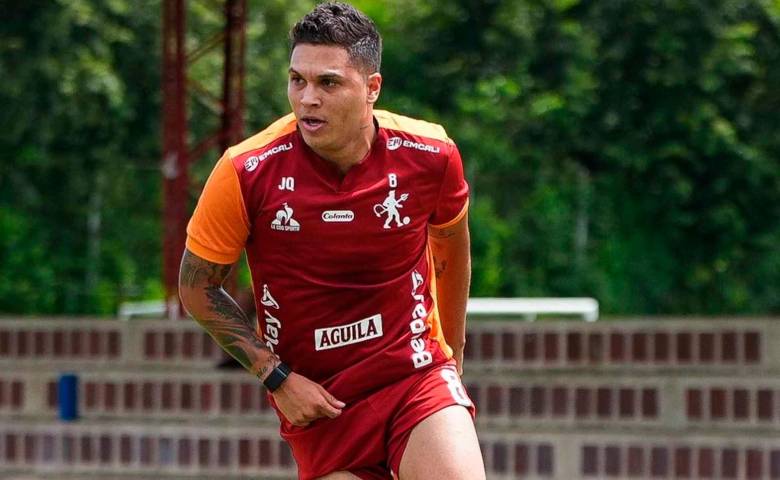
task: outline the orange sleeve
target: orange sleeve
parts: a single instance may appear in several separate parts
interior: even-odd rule
[[[203,259],[220,264],[232,264],[239,259],[249,234],[249,222],[237,174],[227,151],[217,164],[209,177],[187,228],[186,248]]]

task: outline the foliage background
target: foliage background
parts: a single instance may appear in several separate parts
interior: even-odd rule
[[[779,314],[780,298],[780,0],[358,0],[355,4],[375,19],[385,39],[381,107],[444,124],[461,149],[472,190],[473,296],[595,296],[607,314]],[[120,301],[161,297],[160,52],[160,0],[0,0],[0,312],[112,314]],[[248,135],[288,111],[285,91],[288,27],[315,3],[307,0],[249,0],[246,94]],[[221,14],[205,1],[188,2],[188,44],[193,48],[221,25]],[[220,91],[218,55],[198,61],[189,73],[208,89]],[[212,128],[217,119],[195,100],[189,108],[193,142]],[[193,199],[220,152],[212,151],[193,166]]]

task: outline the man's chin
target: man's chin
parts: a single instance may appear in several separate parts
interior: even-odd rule
[[[301,131],[301,135],[305,143],[311,148],[315,150],[319,150],[323,149],[327,147],[327,142],[325,138],[321,135],[313,135],[309,132]]]

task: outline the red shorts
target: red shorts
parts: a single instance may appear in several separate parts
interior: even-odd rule
[[[334,419],[320,419],[305,427],[295,427],[282,418],[280,434],[290,445],[298,467],[299,480],[310,480],[338,471],[349,471],[364,480],[392,480],[391,470],[397,473],[405,447],[414,426],[437,411],[452,405],[464,405],[475,418],[475,409],[462,384],[454,366],[454,360],[414,375],[372,393],[368,396],[345,407],[340,416]]]

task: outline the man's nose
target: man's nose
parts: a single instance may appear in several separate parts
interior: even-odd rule
[[[304,87],[301,98],[302,105],[309,107],[315,107],[320,105],[321,101],[317,92],[315,88],[310,84]]]

